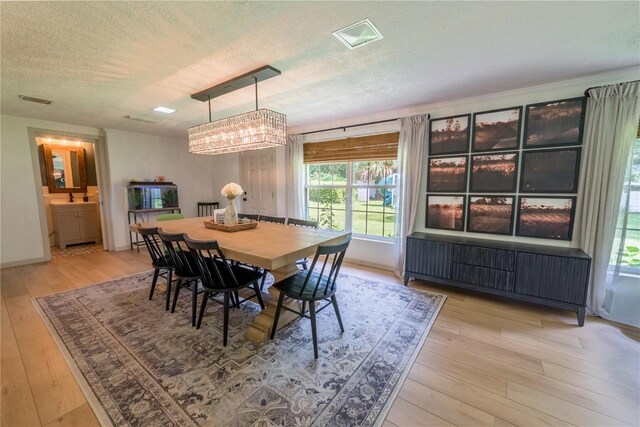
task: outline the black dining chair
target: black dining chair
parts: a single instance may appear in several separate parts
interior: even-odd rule
[[[158,277],[164,277],[167,283],[166,298],[166,305],[165,310],[169,310],[170,299],[172,279],[172,274],[174,269],[171,257],[161,249],[161,242],[158,233],[158,227],[152,227],[146,228],[138,224],[137,227],[139,233],[142,237],[151,258],[154,271],[149,298],[151,301],[157,284]]]
[[[172,314],[175,310],[180,290],[183,287],[190,289],[192,293],[192,307],[191,320],[192,326],[196,326],[197,295],[202,292],[198,287],[198,283],[201,279],[198,267],[190,251],[185,242],[183,233],[166,233],[158,229],[158,233],[170,256],[174,267],[174,274],[177,278],[174,297],[171,309]]]
[[[238,214],[238,216],[239,219],[246,218],[254,221],[258,221],[259,217],[259,214],[243,214],[242,213]]]
[[[218,301],[210,297],[220,293],[224,293],[223,346],[227,345],[229,310],[230,306],[234,305],[239,309],[241,303],[256,297],[261,308],[265,308],[261,293],[258,286],[258,282],[262,277],[263,273],[228,262],[219,246],[217,241],[198,241],[192,240],[185,236],[185,241],[199,269],[204,291],[196,328],[200,328],[208,300]],[[238,299],[238,291],[251,286],[256,293],[242,300]],[[236,296],[236,302],[231,300]]]
[[[261,222],[275,223],[278,224],[285,224],[286,220],[286,218],[282,217],[276,217],[270,216],[260,215],[258,220]]]
[[[351,235],[339,243],[332,245],[319,245],[310,268],[307,272],[302,271],[274,285],[280,293],[271,332],[271,340],[275,335],[281,310],[284,309],[295,313],[302,317],[310,317],[314,352],[314,358],[318,359],[318,350],[316,320],[316,314],[328,306],[332,304],[341,330],[344,333],[344,327],[340,314],[336,297],[336,281],[347,249],[351,240]],[[301,312],[297,312],[283,305],[285,297],[302,302]],[[317,310],[315,305],[316,301],[328,301],[325,305]],[[316,267],[321,256],[325,259],[320,262],[321,268],[317,272]],[[305,315],[305,305],[309,301],[309,315]]]
[[[318,229],[318,221],[302,220],[303,219],[288,218],[287,223],[289,225],[304,227],[313,228]],[[301,266],[303,270],[307,270],[308,258],[306,257],[297,261],[295,265]]]
[[[213,216],[213,212],[215,209],[219,209],[219,202],[197,202],[197,216],[200,217],[204,217]]]

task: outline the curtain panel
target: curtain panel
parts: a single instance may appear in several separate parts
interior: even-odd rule
[[[425,114],[398,119],[401,127],[398,145],[397,158],[398,169],[397,190],[397,197],[396,202],[400,213],[395,225],[394,252],[394,271],[396,275],[402,278],[404,274],[405,264],[406,238],[414,229],[420,194],[420,187],[424,157],[424,152],[427,140],[428,114]]]
[[[304,135],[294,134],[288,136],[288,138],[285,155],[286,173],[286,213],[288,218],[305,219],[305,175],[304,164],[303,143]]]
[[[640,83],[636,81],[605,86],[589,90],[587,105],[583,146],[583,157],[580,175],[580,184],[576,214],[576,221],[579,226],[578,238],[574,240],[573,245],[583,250],[592,257],[592,266],[588,292],[587,307],[591,314],[607,317],[610,309],[610,299],[607,295],[612,283],[612,276],[610,272],[610,260],[619,214],[624,180],[640,117]]]

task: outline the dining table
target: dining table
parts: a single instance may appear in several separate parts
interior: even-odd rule
[[[198,217],[158,222],[149,222],[130,225],[130,230],[136,234],[139,227],[157,227],[168,233],[185,233],[190,239],[204,241],[217,241],[225,257],[229,260],[236,261],[268,271],[274,276],[275,283],[300,272],[296,262],[301,259],[314,256],[318,245],[339,243],[351,233],[346,232],[264,222],[258,222],[256,228],[232,232],[210,229],[205,226],[205,221],[211,221],[210,217]],[[271,285],[263,295],[265,307],[253,320],[244,335],[246,339],[255,342],[264,342],[269,339],[278,299],[279,291]],[[279,318],[278,330],[284,327],[300,316],[290,311],[284,310]],[[293,310],[300,311],[300,302],[290,301],[284,304]]]

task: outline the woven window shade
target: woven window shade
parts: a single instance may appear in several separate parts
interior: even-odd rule
[[[637,138],[640,139],[640,122],[637,130]]]
[[[312,143],[303,144],[304,158],[304,163],[322,163],[344,161],[356,161],[396,159],[397,155],[399,136],[399,132],[381,134]]]

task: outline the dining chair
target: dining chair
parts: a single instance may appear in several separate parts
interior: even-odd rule
[[[270,216],[260,215],[258,220],[261,222],[266,222],[280,224],[285,224],[286,220],[286,218],[282,217],[276,217]]]
[[[258,221],[259,219],[259,214],[243,214],[241,213],[237,215],[239,219],[244,218],[246,218],[254,221]]]
[[[185,218],[183,214],[179,213],[171,213],[170,214],[166,214],[158,215],[155,220],[159,222],[162,221],[177,220]]]
[[[171,309],[171,313],[175,312],[177,302],[180,290],[183,287],[190,289],[192,293],[192,305],[191,322],[194,327],[196,323],[197,299],[197,295],[203,291],[198,291],[198,283],[201,278],[197,265],[186,244],[183,233],[166,233],[158,228],[158,233],[168,252],[174,267],[174,273],[177,279],[176,283],[175,292]]]
[[[289,225],[304,227],[314,228],[318,229],[318,221],[302,220],[303,219],[288,218],[287,223]],[[308,258],[306,257],[297,261],[295,265],[301,266],[303,270],[307,270]]]
[[[197,212],[198,217],[204,217],[213,216],[214,214],[214,210],[219,208],[219,202],[197,202]]]
[[[196,328],[199,329],[206,309],[207,301],[211,299],[216,302],[220,302],[210,297],[220,293],[224,293],[223,342],[223,346],[227,345],[229,314],[229,309],[232,304],[239,308],[241,303],[256,297],[261,308],[265,308],[261,293],[258,286],[258,282],[261,278],[263,273],[228,262],[219,246],[217,241],[198,241],[192,240],[185,236],[185,241],[198,267],[203,286],[204,296],[201,305]],[[253,287],[255,294],[241,300],[238,297],[238,290]],[[236,302],[231,300],[236,296]]]
[[[344,327],[340,314],[336,297],[336,282],[344,256],[351,240],[351,235],[341,242],[333,245],[319,245],[310,268],[307,272],[302,271],[273,285],[280,293],[271,332],[271,340],[275,335],[281,310],[284,309],[295,313],[302,317],[310,317],[314,352],[314,358],[318,359],[318,350],[316,320],[316,315],[329,305],[333,306],[341,330],[344,334]],[[301,311],[297,312],[283,305],[285,297],[302,302]],[[315,303],[321,301],[328,301],[325,305],[317,309]],[[315,268],[321,255],[323,259],[319,271]],[[309,315],[305,315],[305,305],[309,301]]]
[[[169,309],[172,279],[172,275],[174,267],[170,256],[161,249],[161,241],[159,240],[158,227],[152,227],[148,228],[142,227],[138,224],[138,231],[142,236],[143,240],[151,258],[154,271],[151,288],[148,300],[152,300],[155,289],[157,283],[158,277],[164,277],[167,283],[165,311]]]

